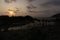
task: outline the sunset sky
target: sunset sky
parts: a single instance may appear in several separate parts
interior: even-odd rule
[[[60,12],[60,0],[0,0],[0,15],[8,15],[8,13],[7,13],[9,9],[15,11],[15,16],[21,16],[30,15],[36,17],[49,17],[53,15],[55,15],[55,14]]]

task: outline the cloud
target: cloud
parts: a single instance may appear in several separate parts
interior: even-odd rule
[[[37,0],[28,0],[28,5],[27,6],[28,12],[37,13],[33,10],[37,8],[38,7],[34,5],[33,2]]]
[[[40,11],[40,13],[43,13],[39,16],[49,17],[56,14],[60,12],[60,0],[51,0],[44,2],[38,6],[42,9],[44,10]]]
[[[28,5],[27,8],[29,9],[33,9],[37,8],[37,7],[31,4],[32,5]]]
[[[46,7],[51,6],[60,6],[60,0],[50,0],[47,2],[40,5]]]
[[[29,2],[36,1],[34,0],[26,0]]]
[[[60,12],[60,9],[50,9],[48,10],[40,11],[41,15],[41,16],[46,17],[51,17],[52,15],[56,15],[55,14]]]
[[[7,3],[17,2],[16,1],[16,0],[3,0]]]

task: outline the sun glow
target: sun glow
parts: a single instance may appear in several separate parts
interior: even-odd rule
[[[10,17],[15,16],[15,11],[13,10],[8,10],[8,16]]]

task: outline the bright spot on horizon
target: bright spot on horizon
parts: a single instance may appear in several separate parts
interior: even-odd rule
[[[28,11],[27,7],[28,3],[27,5],[27,0],[0,0],[0,15],[4,15],[13,16],[23,16],[28,15]],[[11,12],[11,10],[12,10],[12,11]]]
[[[8,16],[10,17],[15,16],[15,11],[10,9],[9,11],[8,9]]]

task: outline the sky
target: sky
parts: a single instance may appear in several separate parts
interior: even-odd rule
[[[10,9],[13,10],[17,10],[15,14],[17,14],[14,16],[22,16],[29,15],[35,17],[49,17],[58,13],[60,13],[60,0],[0,0],[0,15],[7,15],[8,13],[6,12]]]

